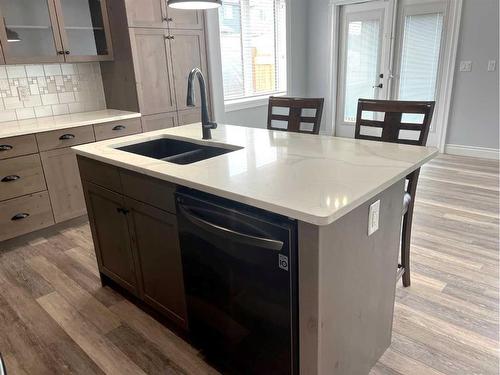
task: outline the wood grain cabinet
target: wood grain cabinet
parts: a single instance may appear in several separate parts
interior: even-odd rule
[[[199,67],[208,78],[204,15],[203,11],[173,9],[166,6],[166,0],[108,0],[110,22],[114,45],[121,46],[114,61],[101,63],[101,68],[107,105],[111,108],[141,112],[143,116],[143,130],[148,131],[184,124],[194,117],[183,111],[192,110],[189,114],[198,113],[197,121],[201,120],[199,99],[195,111],[186,106],[187,80],[190,71],[195,67]],[[200,98],[198,85],[195,85],[196,97]],[[132,80],[130,72],[134,72]]]
[[[204,26],[204,20],[202,11],[176,9],[168,7],[167,10],[167,15],[168,25],[170,29],[196,29],[201,30]]]
[[[202,11],[174,9],[167,7],[166,0],[145,0],[141,1],[133,0],[125,0],[126,6],[128,26],[131,27],[157,28],[184,29],[202,29],[204,24]]]
[[[177,323],[182,326],[186,326],[186,311],[181,257],[176,216],[154,207],[126,197],[126,207],[131,211],[128,215],[133,246],[137,255],[139,264],[142,288],[142,297],[146,302]]]
[[[161,29],[155,29],[137,28],[130,31],[132,51],[134,58],[134,69],[137,88],[140,112],[145,115],[176,111],[176,103],[170,42],[168,31]]]
[[[177,120],[177,116],[176,112],[172,112],[168,113],[163,113],[151,115],[144,116],[141,118],[143,131],[145,132],[163,129],[172,127],[177,126],[178,122]]]
[[[71,0],[15,0],[0,0],[0,38],[6,64],[27,63],[40,63],[109,60],[113,55],[105,0],[91,0],[87,1]]]
[[[181,327],[187,328],[187,317],[180,246],[178,236],[177,219],[175,213],[175,185],[156,179],[118,168],[79,156],[78,161],[80,167],[88,213],[100,272],[105,276],[127,289],[157,311]],[[108,188],[94,184],[105,182]]]
[[[75,153],[69,148],[63,148],[54,150],[41,152],[40,154],[44,170],[53,211],[55,222],[60,222],[86,214],[85,202]]]
[[[139,292],[137,280],[137,275],[136,264],[132,250],[128,226],[127,214],[129,210],[125,208],[125,201],[123,196],[121,195],[89,182],[83,184],[91,228],[100,271],[131,292],[138,296]]]

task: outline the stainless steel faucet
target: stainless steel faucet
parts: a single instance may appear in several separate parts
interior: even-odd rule
[[[203,139],[211,139],[211,129],[215,129],[217,126],[217,122],[211,122],[209,119],[207,103],[207,99],[205,79],[200,69],[198,68],[193,68],[190,73],[188,79],[187,102],[187,106],[191,107],[195,106],[195,99],[194,80],[197,75],[200,87],[201,99],[202,132]]]

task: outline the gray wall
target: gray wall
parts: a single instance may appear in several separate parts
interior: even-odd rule
[[[499,49],[499,0],[464,0],[459,43],[450,117],[447,136],[447,144],[452,144],[491,148],[499,148]],[[461,60],[472,60],[472,72],[459,72],[459,64]],[[488,60],[497,60],[497,67],[495,72],[487,72]]]

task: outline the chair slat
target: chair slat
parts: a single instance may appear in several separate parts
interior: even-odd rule
[[[268,121],[267,128],[273,130],[289,131],[293,132],[315,134],[319,134],[324,100],[323,98],[305,98],[283,97],[275,97],[271,96],[269,99],[268,114]],[[289,108],[289,115],[273,114],[273,108]],[[315,109],[316,113],[314,117],[301,115],[303,109]],[[273,120],[278,121],[283,121],[287,123],[287,128],[280,128],[273,126],[272,122]],[[313,123],[312,131],[301,130],[300,125],[302,123]]]

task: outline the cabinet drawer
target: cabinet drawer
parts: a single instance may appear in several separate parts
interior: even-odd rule
[[[145,116],[142,117],[142,127],[144,132],[154,131],[157,130],[169,128],[177,126],[177,112],[171,112],[169,113],[164,113]]]
[[[161,209],[171,213],[175,213],[175,199],[174,195],[176,187],[174,184],[147,176],[125,170],[120,170],[121,181],[122,181],[123,194],[127,196]]]
[[[37,154],[31,154],[33,155],[28,155],[0,161],[0,201],[41,191],[46,189],[45,181],[39,155]]]
[[[88,143],[95,141],[93,129],[91,125],[86,126],[64,129],[52,131],[44,132],[36,134],[36,137],[40,151],[43,151],[60,148],[73,146],[81,144]]]
[[[94,125],[95,136],[97,141],[119,137],[129,135],[140,133],[142,132],[141,123],[140,118],[128,119],[130,120],[117,121],[99,124]]]
[[[0,241],[1,241],[43,228],[54,224],[48,193],[46,191],[40,193],[13,199],[6,201],[0,203]]]
[[[30,154],[38,152],[38,149],[35,137],[34,135],[26,135],[22,136],[4,138],[0,139],[0,159],[4,159],[13,157],[18,156]]]
[[[77,156],[78,165],[80,173],[81,179],[95,184],[116,192],[121,193],[122,191],[120,176],[118,168],[105,163],[99,162],[85,157]]]

